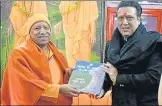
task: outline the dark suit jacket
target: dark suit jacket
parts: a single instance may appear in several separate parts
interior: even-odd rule
[[[118,71],[118,75],[116,81],[116,85],[112,86],[112,82],[107,74],[107,79],[104,83],[104,88],[106,92],[108,90],[111,85],[112,87],[112,105],[115,106],[150,106],[158,106],[158,101],[157,97],[158,93],[158,89],[160,78],[162,71],[162,41],[160,37],[161,36],[159,33],[155,32],[147,32],[144,26],[141,23],[137,29],[134,34],[130,37],[129,37],[127,42],[123,42],[122,36],[121,35],[118,29],[115,30],[111,41],[107,43],[105,53],[105,62],[109,62],[116,67]]]

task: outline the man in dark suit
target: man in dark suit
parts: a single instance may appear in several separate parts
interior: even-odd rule
[[[104,83],[104,87],[103,88],[105,92],[109,90],[110,87],[112,87],[112,106],[119,106],[154,106],[154,105],[158,106],[158,90],[162,68],[162,40],[160,39],[161,35],[156,32],[147,32],[143,24],[142,26],[141,19],[142,9],[139,3],[135,1],[121,1],[117,8],[117,14],[116,12],[117,22],[117,27],[114,32],[110,41],[106,44],[105,57],[105,65],[103,69],[107,74],[107,79]]]

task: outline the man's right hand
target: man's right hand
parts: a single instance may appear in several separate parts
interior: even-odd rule
[[[60,88],[59,93],[65,95],[65,96],[78,97],[81,92],[76,89],[72,88],[71,86],[67,84],[62,84],[64,85],[60,85]]]
[[[55,25],[54,28],[54,33],[57,34],[61,32],[62,22],[61,20],[60,22]]]

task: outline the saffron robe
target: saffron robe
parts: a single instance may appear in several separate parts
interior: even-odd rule
[[[45,91],[49,88],[49,84],[51,84],[59,82],[59,81],[54,82],[52,81],[52,77],[49,65],[48,60],[43,51],[30,39],[26,42],[25,42],[17,47],[11,52],[6,69],[5,70],[2,83],[2,87],[1,92],[2,96],[1,100],[3,105],[49,105],[53,104],[65,103],[64,102],[70,105],[72,102],[72,98],[58,95],[58,98],[55,96],[57,100],[53,102],[48,101],[43,98]],[[53,57],[62,72],[62,76],[60,76],[62,83],[67,83],[68,79],[69,79],[67,69],[66,71],[67,66],[67,62],[65,60],[63,56],[56,48],[52,43],[53,42],[49,42],[48,45],[51,50],[54,54]],[[60,84],[61,82],[57,84],[53,84],[56,86]],[[59,90],[55,91],[58,92],[58,91]],[[49,97],[48,100],[50,100]]]
[[[98,17],[98,13],[97,2],[95,1],[79,1],[76,9],[75,3],[77,2],[71,1],[61,1],[59,8],[60,8],[60,12],[62,15],[63,28],[65,35],[65,42],[66,56],[68,64],[70,67],[74,67],[76,62],[76,60],[83,60],[90,61],[90,57],[92,45],[91,44],[89,41],[90,36],[96,36],[95,30],[96,26],[93,25],[96,25],[91,23],[95,23]]]

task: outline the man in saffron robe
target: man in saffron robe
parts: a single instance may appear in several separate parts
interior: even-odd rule
[[[1,98],[3,106],[4,105],[71,105],[72,103],[72,97],[76,97],[81,93],[67,84],[66,83],[68,82],[69,74],[72,71],[68,67],[66,62],[63,56],[56,48],[50,40],[51,30],[50,23],[49,25],[49,20],[42,14],[35,14],[28,19],[28,20],[20,30],[21,33],[30,35],[30,38],[25,42],[16,47],[11,53],[4,73],[1,92],[2,93]],[[24,28],[26,29],[24,32]]]
[[[60,30],[62,25],[63,25],[63,29],[65,34],[65,42],[66,56],[68,64],[70,67],[74,67],[76,62],[76,60],[81,60],[90,61],[91,49],[96,41],[96,21],[98,17],[98,11],[97,2],[95,1],[61,1],[60,5],[59,6],[60,12],[62,16],[62,21],[55,25],[55,28],[56,36],[58,32],[59,33]],[[80,95],[78,98],[74,98],[73,104],[76,105],[111,105],[111,99],[109,93],[104,97],[106,98],[98,99],[94,99],[85,94]]]
[[[17,32],[24,24],[26,22],[30,15],[37,13],[40,13],[45,15],[48,16],[47,10],[46,3],[45,1],[14,1],[11,11],[9,18],[10,20],[7,32],[8,37],[9,36],[11,35],[13,28],[15,32],[14,37],[14,48],[29,38],[29,37],[25,35],[21,35],[18,33]]]

